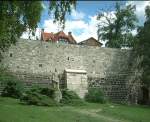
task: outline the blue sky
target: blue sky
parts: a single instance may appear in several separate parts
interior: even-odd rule
[[[89,20],[88,16],[92,16],[98,13],[98,10],[102,9],[106,11],[109,10],[109,11],[113,11],[114,9],[114,8],[116,1],[77,1],[76,7],[76,11],[78,11],[84,13],[85,15],[83,19],[86,22],[90,21]],[[41,20],[39,24],[39,27],[43,27],[44,20],[49,19],[50,17],[50,15],[48,13],[48,6],[49,2],[47,1],[43,1],[43,5],[45,9],[43,10]],[[69,20],[73,19],[69,14],[66,18]],[[127,2],[123,1],[119,3],[125,4]]]
[[[77,1],[76,9],[72,11],[71,15],[68,15],[66,18],[66,27],[64,30],[65,33],[67,33],[71,30],[72,34],[76,40],[78,42],[82,41],[90,37],[93,37],[97,39],[97,26],[96,28],[98,21],[96,20],[96,16],[98,12],[98,10],[102,10],[109,11],[110,13],[114,11],[115,3],[117,2],[113,1]],[[48,14],[48,1],[43,1],[43,3],[42,5],[44,9],[43,10],[40,22],[38,24],[37,33],[36,31],[36,36],[40,37],[40,32],[41,28],[44,28],[46,32],[55,32],[53,33],[60,31],[59,25],[58,24],[54,24],[53,21],[52,17],[49,15]],[[125,5],[130,3],[131,4],[136,5],[136,10],[135,12],[139,20],[139,22],[138,24],[142,25],[144,22],[145,17],[144,16],[144,10],[146,5],[150,5],[149,1],[122,1],[121,4],[125,6]],[[23,37],[25,38],[29,38],[28,37],[27,33],[24,33]],[[136,30],[132,32],[136,34]]]

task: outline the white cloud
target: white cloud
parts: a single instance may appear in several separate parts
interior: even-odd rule
[[[145,9],[147,5],[150,5],[150,1],[130,1],[125,4],[128,5],[129,4],[136,5],[136,9],[135,13],[137,17],[138,21],[139,26],[140,25],[143,25],[145,21]],[[137,34],[137,29],[136,29],[132,31],[132,34],[135,35]]]
[[[78,41],[79,42],[91,37],[93,37],[97,39],[97,26],[96,28],[98,21],[96,20],[96,16],[89,16],[89,20],[90,18],[89,23],[85,23],[84,21],[85,26],[86,25],[83,29],[83,33],[80,35],[76,35],[76,37]]]
[[[71,32],[77,31],[81,31],[81,34],[74,34],[75,38],[77,41],[78,42],[80,42],[88,38],[93,37],[97,39],[97,23],[96,16],[89,16],[89,22],[86,22],[82,20],[76,21],[68,21],[66,22],[66,26],[65,31],[73,31]]]
[[[84,18],[85,16],[86,15],[82,12],[79,12],[73,9],[71,14],[72,18],[72,19],[76,20],[80,20]]]
[[[136,5],[136,11],[135,12],[139,21],[139,24],[143,24],[145,20],[145,7],[148,5],[150,5],[150,1],[129,1],[128,3],[127,1],[127,6],[129,4]]]
[[[31,33],[29,34],[29,29],[27,29],[27,31],[22,34],[21,38],[25,39],[29,39],[29,35],[30,36],[31,40],[36,40],[41,38],[41,29],[39,28],[37,28],[35,32],[35,36],[34,37]]]
[[[53,23],[53,19],[47,19],[49,20],[45,20],[43,24],[43,27],[46,32],[58,32],[60,29],[58,23]]]
[[[68,30],[79,29],[83,29],[87,28],[88,24],[82,20],[76,21],[72,20],[74,21],[68,20],[70,21],[66,21],[66,29]]]

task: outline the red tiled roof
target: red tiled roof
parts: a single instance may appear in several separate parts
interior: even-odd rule
[[[72,35],[71,34],[67,35],[62,31],[59,32],[54,34],[52,33],[43,32],[41,35],[44,42],[45,41],[49,41],[50,40],[54,42],[56,41],[60,41],[58,40],[62,38],[65,39],[70,43],[75,44],[76,44],[76,42]]]
[[[55,39],[59,40],[61,38],[67,39],[68,41],[68,36],[62,31],[59,32],[55,34]]]
[[[43,40],[45,41],[52,40],[50,41],[55,41],[55,37],[54,37],[53,33],[48,33],[44,32],[43,34],[42,32]]]

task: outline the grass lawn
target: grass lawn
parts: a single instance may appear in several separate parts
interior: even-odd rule
[[[133,106],[129,106],[113,104],[97,104],[87,103],[87,105],[83,106],[73,107],[69,106],[57,107],[49,107],[29,106],[20,104],[19,100],[14,99],[10,98],[4,98],[0,97],[0,122],[150,122],[150,107]]]

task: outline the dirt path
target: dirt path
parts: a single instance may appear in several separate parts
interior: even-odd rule
[[[73,111],[83,114],[93,117],[99,118],[105,121],[110,122],[130,122],[126,120],[121,120],[107,116],[99,114],[96,114],[101,111],[103,110],[101,109],[74,109]]]

